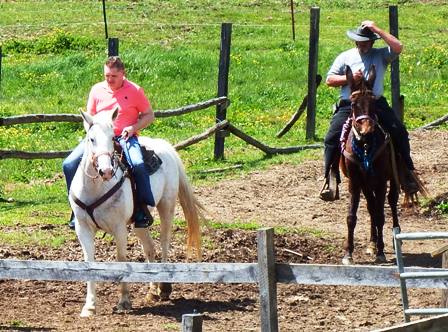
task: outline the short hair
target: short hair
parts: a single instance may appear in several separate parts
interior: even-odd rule
[[[123,62],[119,56],[110,56],[106,61],[105,65],[110,68],[116,68],[116,69],[121,71],[125,71],[125,67]]]

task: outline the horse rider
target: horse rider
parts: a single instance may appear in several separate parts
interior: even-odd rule
[[[137,197],[137,210],[134,216],[135,228],[145,228],[151,225],[153,220],[147,206],[155,207],[153,195],[151,191],[149,175],[145,167],[137,136],[139,131],[145,128],[154,121],[154,113],[150,104],[141,87],[127,79],[124,64],[118,56],[110,56],[104,64],[104,76],[105,80],[94,85],[91,89],[87,104],[87,112],[92,115],[104,111],[112,111],[118,108],[118,114],[114,122],[115,137],[121,146],[127,161],[131,168],[136,181]],[[83,155],[85,144],[84,139],[63,162],[63,171],[65,176],[68,192]],[[71,229],[75,228],[74,216],[73,211],[68,225]]]
[[[376,66],[376,78],[372,91],[376,101],[376,106],[380,110],[377,114],[379,123],[390,135],[395,147],[407,168],[402,185],[404,191],[410,194],[417,192],[419,187],[410,173],[415,169],[410,154],[410,147],[408,133],[405,127],[397,117],[394,111],[389,105],[383,94],[384,90],[384,77],[388,65],[399,56],[403,48],[402,44],[396,37],[381,29],[372,21],[366,20],[356,29],[347,31],[347,36],[355,42],[355,47],[343,52],[336,58],[327,75],[326,84],[331,87],[340,87],[340,97],[331,121],[330,126],[324,141],[324,168],[325,182],[319,197],[326,201],[332,201],[339,198],[337,185],[336,188],[330,188],[329,182],[331,169],[336,171],[337,184],[341,182],[338,170],[338,163],[340,156],[340,138],[343,125],[351,114],[350,89],[347,83],[345,72],[346,66],[350,66],[353,72],[353,78],[356,83],[360,82],[363,76],[367,79],[369,69],[372,64]],[[388,47],[374,48],[373,44],[378,39],[383,39]]]

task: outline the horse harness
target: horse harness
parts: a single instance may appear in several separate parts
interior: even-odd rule
[[[87,212],[98,229],[101,229],[93,214],[94,210],[117,192],[123,184],[126,178],[130,179],[133,196],[134,206],[133,219],[136,208],[136,185],[134,177],[132,174],[130,166],[123,156],[123,152],[120,146],[116,140],[115,151],[113,158],[118,161],[117,166],[123,170],[123,174],[119,181],[108,191],[96,201],[89,205],[88,205],[83,202],[70,191],[70,196],[76,204]],[[162,163],[162,161],[153,150],[148,150],[143,147],[141,148],[145,165],[149,175],[154,174],[159,168]],[[92,161],[94,164],[98,157],[99,156],[92,156]]]
[[[70,191],[70,195],[74,202],[80,207],[86,211],[93,221],[97,227],[97,228],[101,229],[101,228],[98,224],[93,214],[94,210],[117,192],[124,182],[125,178],[130,178],[129,172],[126,170],[123,174],[123,175],[117,183],[107,192],[92,204],[88,205],[83,202],[78,198],[74,195],[72,191]]]

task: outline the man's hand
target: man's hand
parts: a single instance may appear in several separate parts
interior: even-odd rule
[[[374,21],[366,20],[361,23],[361,27],[363,28],[366,27],[372,31],[372,32],[376,33],[380,30],[376,25]]]
[[[134,126],[128,126],[124,128],[123,129],[121,135],[122,138],[126,140],[131,137],[135,135],[137,130],[136,130]]]
[[[359,68],[359,70],[353,73],[353,79],[356,84],[360,83],[363,78],[363,74],[361,70]]]

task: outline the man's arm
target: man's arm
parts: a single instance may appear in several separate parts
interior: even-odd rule
[[[403,49],[403,45],[396,37],[385,31],[381,29],[372,21],[363,21],[360,26],[363,26],[368,27],[371,31],[378,34],[386,43],[391,49],[394,53],[399,54],[401,53]]]
[[[328,75],[326,79],[326,84],[331,87],[339,87],[343,86],[347,84],[347,79],[345,74],[341,75],[333,74],[332,75]],[[362,79],[363,75],[363,73],[359,70],[355,72],[354,71],[353,76],[354,82],[358,82]]]
[[[122,132],[122,137],[125,138],[130,137],[136,134],[138,131],[143,129],[150,125],[154,120],[155,118],[154,113],[151,107],[150,107],[147,112],[141,114],[138,121],[134,124],[130,126],[125,127]]]

